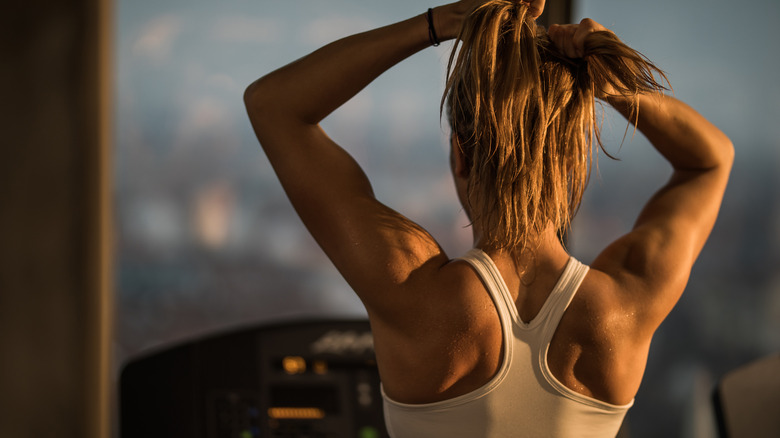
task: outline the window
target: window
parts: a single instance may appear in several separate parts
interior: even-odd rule
[[[116,193],[117,267],[117,354],[120,362],[149,348],[244,324],[254,324],[304,316],[365,315],[362,306],[301,225],[287,201],[250,128],[242,103],[242,91],[252,80],[339,37],[421,13],[429,6],[410,0],[387,2],[231,0],[225,2],[189,1],[139,2],[117,1]],[[707,1],[637,3],[612,0],[581,0],[575,9],[576,20],[586,15],[602,22],[668,72],[676,93],[729,134],[737,147],[737,161],[718,224],[694,271],[686,294],[656,337],[643,387],[631,415],[632,436],[678,436],[692,417],[687,412],[705,409],[713,377],[780,346],[780,203],[780,132],[775,120],[780,111],[780,88],[775,84],[780,65],[771,44],[780,40],[780,32],[773,19],[780,16],[780,3],[756,0],[738,5]],[[323,123],[330,135],[345,146],[365,168],[380,199],[425,226],[453,256],[467,251],[472,240],[453,190],[448,165],[448,127],[437,115],[448,45],[420,53],[391,70]],[[615,163],[602,154],[569,242],[573,254],[587,263],[612,239],[629,229],[644,200],[665,180],[668,172],[640,135],[620,145],[626,124],[613,116],[605,123],[607,149],[623,160]],[[665,422],[654,421],[661,409]]]

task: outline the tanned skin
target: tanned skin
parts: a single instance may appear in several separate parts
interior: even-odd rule
[[[331,140],[319,126],[320,121],[392,66],[430,45],[424,14],[397,23],[336,41],[255,81],[245,92],[245,101],[252,126],[285,191],[306,227],[363,302],[371,323],[380,373],[387,396],[405,404],[433,402],[465,394],[485,384],[496,374],[502,358],[502,332],[495,306],[475,271],[465,262],[453,261],[432,236],[415,223],[378,201],[365,174],[348,152]],[[549,347],[548,364],[555,378],[574,391],[615,405],[632,401],[640,385],[652,336],[683,293],[692,267],[715,222],[733,160],[731,140],[694,110],[672,97],[656,94],[639,96],[637,128],[674,169],[671,178],[647,202],[632,229],[600,252],[560,323]],[[518,266],[507,252],[486,251],[500,269],[524,322],[534,319],[570,258],[552,228],[538,235],[533,281],[521,281],[519,272],[531,266],[531,260],[521,259]],[[571,58],[581,57],[585,35],[605,28],[589,18],[577,24],[549,27],[552,41]],[[455,39],[465,15],[483,1],[464,0],[434,8],[434,22],[440,40]],[[464,199],[469,175],[454,137],[451,160],[453,176],[460,199]],[[629,111],[627,99],[615,97],[606,101],[626,116]],[[536,17],[543,11],[544,1],[530,2]],[[481,247],[481,230],[474,228],[474,246]]]

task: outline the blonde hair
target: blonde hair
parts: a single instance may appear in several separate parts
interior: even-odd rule
[[[583,59],[570,59],[557,50],[542,27],[537,25],[523,3],[504,0],[492,0],[480,6],[466,19],[450,56],[442,108],[446,104],[449,123],[457,138],[469,172],[467,200],[472,222],[482,231],[482,242],[487,248],[512,250],[515,254],[531,244],[530,240],[552,225],[561,233],[567,230],[581,200],[591,167],[593,138],[602,147],[594,99],[610,86],[617,94],[636,98],[638,93],[664,89],[653,77],[653,71],[665,77],[649,60],[623,43],[610,31],[594,32],[585,39]]]

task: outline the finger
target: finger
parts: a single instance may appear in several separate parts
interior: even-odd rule
[[[550,27],[550,29],[547,33],[555,46],[564,56],[571,57],[573,55],[571,43],[572,29],[572,25],[557,25],[557,24]]]
[[[565,56],[571,58],[575,58],[580,57],[577,52],[576,47],[573,41],[573,37],[577,30],[578,25],[574,24],[569,24],[567,25],[555,25],[555,29],[551,34],[548,30],[548,34],[553,42],[561,53]]]
[[[572,50],[575,54],[577,58],[582,58],[585,54],[585,37],[591,32],[586,29],[582,29],[577,31],[571,38],[571,42]]]
[[[548,30],[548,35],[553,44],[558,50],[562,50],[563,44],[563,39],[562,41],[564,31],[560,25],[555,24],[550,26]]]
[[[538,12],[539,13],[533,16],[537,18],[542,14],[545,7],[546,0],[533,0],[532,3]]]
[[[581,20],[580,25],[592,31],[607,30],[604,26],[594,20],[590,18],[585,18]]]
[[[580,57],[584,56],[584,48],[585,40],[590,33],[607,29],[603,26],[590,18],[584,18],[581,22],[572,38],[573,39],[573,43]]]
[[[545,4],[545,0],[521,0],[521,3],[527,5],[528,9],[528,13],[534,18],[538,18],[543,12]]]

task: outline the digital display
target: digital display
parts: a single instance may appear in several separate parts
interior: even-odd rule
[[[331,386],[274,385],[270,389],[270,407],[268,411],[269,417],[280,419],[318,419],[323,418],[327,415],[338,415],[340,411],[340,401],[338,388]]]

